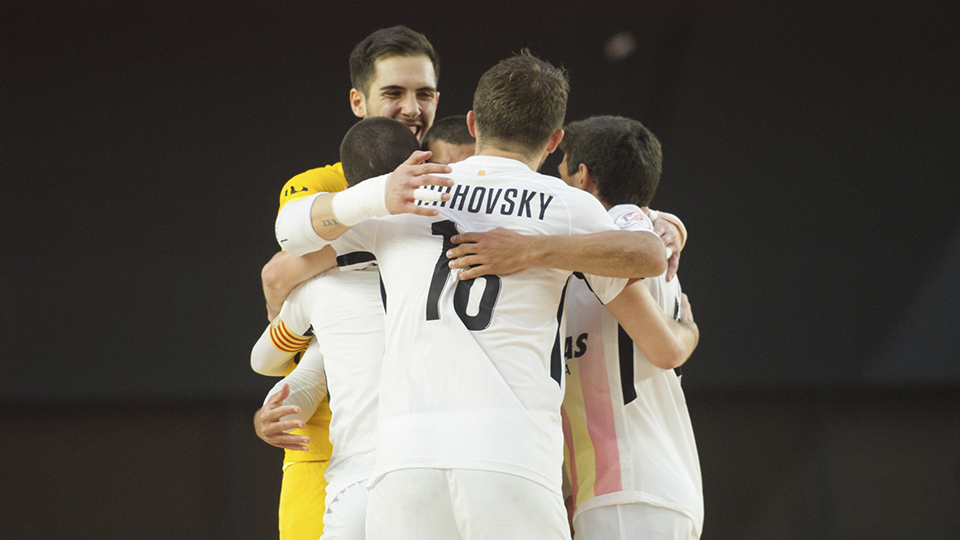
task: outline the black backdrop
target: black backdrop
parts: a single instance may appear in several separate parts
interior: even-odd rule
[[[960,214],[954,209],[958,168],[956,3],[882,3],[869,7],[823,1],[783,5],[743,0],[726,5],[709,2],[607,2],[590,8],[566,3],[494,1],[448,9],[396,4],[335,7],[322,2],[5,3],[2,9],[2,242],[0,399],[37,400],[142,396],[209,397],[259,394],[268,383],[246,369],[246,353],[266,322],[259,289],[259,269],[276,248],[271,234],[279,187],[291,175],[335,160],[339,139],[355,119],[349,112],[347,56],[354,43],[374,29],[401,22],[427,33],[442,56],[440,116],[467,112],[476,81],[485,69],[523,46],[571,71],[573,90],[567,119],[617,113],[641,119],[662,138],[666,170],[654,205],[680,214],[692,232],[680,272],[703,335],[684,382],[696,387],[955,386],[960,380],[957,325],[960,296]],[[624,32],[634,51],[620,60],[606,54],[607,40]],[[555,174],[555,158],[544,169]]]

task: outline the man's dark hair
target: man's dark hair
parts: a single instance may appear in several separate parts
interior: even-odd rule
[[[530,156],[536,153],[563,124],[569,91],[569,83],[565,71],[531,55],[526,49],[519,54],[504,60],[482,75],[474,96],[473,107],[477,128],[481,136],[481,145],[496,144]]]
[[[657,137],[638,121],[618,116],[597,116],[568,124],[564,129],[565,135],[559,146],[566,156],[567,172],[571,175],[576,174],[580,164],[584,164],[595,177],[599,197],[608,205],[629,204],[648,206],[654,195],[662,172],[662,151],[661,144]]]
[[[406,160],[413,152],[419,150],[419,142],[409,128],[397,120],[386,117],[372,117],[358,121],[344,136],[340,149],[340,158],[348,185],[352,186],[366,179],[390,173]]]
[[[432,45],[424,35],[404,26],[397,26],[378,30],[369,35],[352,50],[349,61],[351,82],[353,87],[362,92],[365,97],[369,97],[369,87],[375,75],[375,64],[377,60],[395,56],[407,57],[426,56],[432,62],[436,80],[439,81],[439,59]]]
[[[456,145],[475,144],[475,138],[471,135],[467,126],[466,115],[459,115],[457,116],[449,116],[441,119],[434,122],[432,127],[427,132],[422,143],[422,150],[429,150],[429,144],[434,141],[441,141]]]

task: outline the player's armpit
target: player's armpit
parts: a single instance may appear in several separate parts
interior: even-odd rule
[[[617,297],[605,305],[638,347],[647,357],[651,363],[662,369],[672,369],[680,366],[689,358],[696,346],[699,338],[699,331],[690,314],[688,319],[678,322],[670,318],[665,314],[642,282],[636,282],[626,286]]]

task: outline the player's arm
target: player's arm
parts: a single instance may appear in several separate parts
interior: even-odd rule
[[[277,317],[265,330],[252,349],[250,359],[251,366],[255,372],[263,375],[274,376],[284,376],[290,368],[296,354],[305,352],[312,337],[299,335],[290,330],[281,318]]]
[[[524,235],[505,229],[499,228],[483,233],[465,233],[454,236],[451,241],[459,245],[447,252],[451,268],[463,268],[459,279],[469,279],[488,274],[507,274],[521,270],[532,265],[575,271],[601,276],[637,278],[659,276],[668,267],[665,246],[658,236],[648,231],[606,231],[588,234],[563,236]]]
[[[418,205],[417,201],[449,200],[451,194],[421,189],[424,185],[448,187],[453,185],[452,179],[430,175],[447,173],[451,170],[447,165],[422,162],[431,154],[427,152],[416,151],[391,174],[367,180],[339,193],[325,193],[296,200],[286,204],[279,213],[276,224],[277,240],[285,250],[295,255],[316,251],[338,238],[352,226],[370,218],[403,213],[431,216],[438,216],[439,210]]]
[[[269,444],[286,449],[307,451],[310,438],[289,433],[292,430],[305,428],[305,421],[313,415],[326,393],[326,387],[322,357],[315,343],[304,352],[299,364],[287,377],[277,383],[268,394],[263,407],[255,414],[254,423],[257,436]]]
[[[335,266],[337,254],[333,248],[329,246],[319,251],[308,253],[302,256],[298,257],[286,252],[277,252],[263,268],[261,274],[263,288],[269,320],[274,320],[278,315],[284,301],[293,289],[301,283]]]
[[[682,221],[676,216],[666,212],[651,210],[645,207],[644,211],[652,220],[655,232],[659,235],[667,249],[668,264],[666,280],[671,281],[678,271],[680,254],[687,240],[687,231]]]
[[[689,302],[686,295],[682,294],[680,320],[676,321],[665,314],[642,282],[635,282],[626,286],[619,295],[606,304],[607,308],[653,365],[663,369],[673,369],[683,364],[693,352],[699,340],[699,330],[693,318]]]

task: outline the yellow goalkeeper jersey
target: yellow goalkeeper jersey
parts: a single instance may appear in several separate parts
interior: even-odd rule
[[[295,176],[288,181],[284,186],[280,196],[280,208],[288,202],[312,194],[322,192],[335,192],[344,190],[347,186],[341,163],[334,164],[309,170]],[[309,437],[311,442],[309,451],[299,451],[285,450],[284,463],[308,461],[329,461],[332,450],[332,446],[329,440],[329,427],[331,416],[328,400],[325,396],[314,414],[306,423],[306,428],[302,430],[296,430],[292,433]]]

